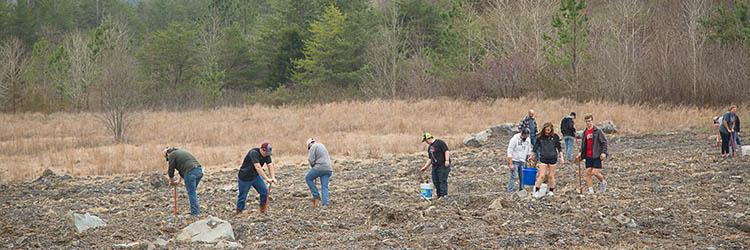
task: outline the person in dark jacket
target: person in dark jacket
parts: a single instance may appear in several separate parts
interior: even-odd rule
[[[738,117],[736,114],[737,108],[736,106],[732,105],[726,113],[722,117],[720,127],[720,135],[722,143],[722,156],[725,157],[732,156],[738,144],[737,145],[736,139],[739,126]],[[731,148],[733,145],[735,148]]]
[[[586,128],[583,134],[580,151],[576,159],[578,162],[585,158],[586,164],[586,182],[589,194],[594,193],[592,179],[592,175],[596,177],[600,182],[600,192],[606,192],[607,182],[601,173],[602,163],[608,157],[608,144],[607,139],[603,131],[594,125],[593,115],[587,113],[584,117],[586,125]]]
[[[191,216],[200,216],[200,206],[197,194],[197,188],[203,176],[203,172],[202,167],[193,155],[186,150],[173,147],[166,147],[163,152],[165,158],[168,163],[168,172],[169,180],[171,185],[177,185],[181,179],[175,177],[174,173],[175,169],[185,181],[185,186],[188,196]]]
[[[266,183],[272,184],[276,183],[274,167],[272,161],[272,148],[270,143],[265,142],[258,148],[250,149],[246,155],[240,168],[238,174],[238,196],[236,206],[236,211],[238,215],[242,214],[245,209],[247,197],[250,187],[252,187],[259,193],[259,214],[265,214],[268,209],[268,189]],[[270,179],[263,169],[263,165],[268,165]]]
[[[573,149],[575,141],[576,135],[575,122],[576,116],[576,112],[571,112],[570,115],[565,117],[561,122],[561,132],[563,136],[563,140],[565,144],[565,158],[567,162],[572,162],[573,158]]]
[[[440,198],[447,196],[448,192],[448,183],[447,181],[451,166],[450,153],[447,144],[443,141],[439,139],[435,139],[429,132],[425,132],[422,137],[422,141],[428,144],[428,154],[429,158],[421,169],[422,172],[426,171],[429,167],[432,167],[432,180],[436,189],[437,197]]]
[[[540,164],[537,166],[538,170],[535,185],[534,198],[540,198],[545,195],[540,191],[540,187],[546,175],[548,180],[549,190],[546,195],[549,196],[553,196],[555,187],[555,176],[558,163],[563,164],[564,162],[559,136],[554,133],[554,127],[551,122],[547,122],[543,126],[534,146],[534,152],[528,156],[531,158],[535,158],[537,154],[539,156],[537,160]]]

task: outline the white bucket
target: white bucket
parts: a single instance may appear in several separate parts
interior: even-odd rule
[[[433,188],[431,183],[421,183],[420,186],[420,193],[422,197],[428,200],[429,200],[432,198],[433,194]]]

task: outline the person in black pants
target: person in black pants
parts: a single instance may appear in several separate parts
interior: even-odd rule
[[[538,171],[535,186],[534,198],[539,198],[545,196],[539,190],[546,174],[548,178],[549,192],[545,195],[550,196],[554,195],[556,167],[558,163],[563,164],[564,162],[559,136],[554,133],[554,127],[552,123],[546,122],[538,136],[534,148],[534,152],[528,156],[533,159],[538,154],[538,160],[541,164],[538,165]]]
[[[428,144],[428,152],[429,158],[428,160],[421,169],[422,172],[426,171],[432,165],[432,180],[435,186],[438,199],[447,196],[448,192],[448,183],[447,181],[450,170],[450,154],[447,145],[444,141],[434,138],[429,132],[425,132],[422,137],[422,141]]]

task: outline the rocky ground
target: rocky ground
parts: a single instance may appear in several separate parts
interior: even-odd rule
[[[746,181],[750,180],[750,157],[722,160],[707,134],[681,133],[675,134],[611,137],[610,158],[605,164],[604,172],[609,181],[608,192],[591,195],[577,195],[577,167],[568,164],[559,170],[556,197],[537,200],[505,191],[508,175],[504,162],[506,137],[498,137],[478,148],[465,148],[454,152],[455,165],[450,173],[448,198],[431,203],[421,200],[417,192],[419,174],[415,170],[426,160],[423,154],[386,157],[380,160],[342,161],[336,163],[332,186],[333,207],[326,210],[310,208],[308,192],[303,180],[306,166],[283,166],[278,172],[279,184],[273,187],[270,214],[265,216],[236,217],[233,213],[236,196],[235,171],[215,172],[209,165],[198,190],[203,212],[231,222],[238,244],[245,248],[431,248],[459,249],[470,248],[701,248],[736,249],[750,247],[750,198]],[[163,184],[163,174],[153,173],[140,176],[107,178],[101,177],[75,178],[47,173],[36,181],[0,186],[0,248],[111,248],[117,244],[137,243],[130,246],[137,248],[226,248],[227,244],[186,243],[175,240],[181,229],[196,220],[187,216],[187,201],[184,189],[179,189],[180,216],[171,216],[172,189]],[[72,225],[71,212],[93,214],[106,221],[107,226],[78,233]],[[257,209],[255,201],[250,200],[249,208]]]

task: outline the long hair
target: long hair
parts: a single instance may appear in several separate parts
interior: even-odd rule
[[[550,132],[549,136],[552,136],[554,133],[554,125],[550,122],[548,122],[544,124],[542,128],[539,132],[537,136],[540,137],[544,136],[544,132],[548,127],[550,128]]]

